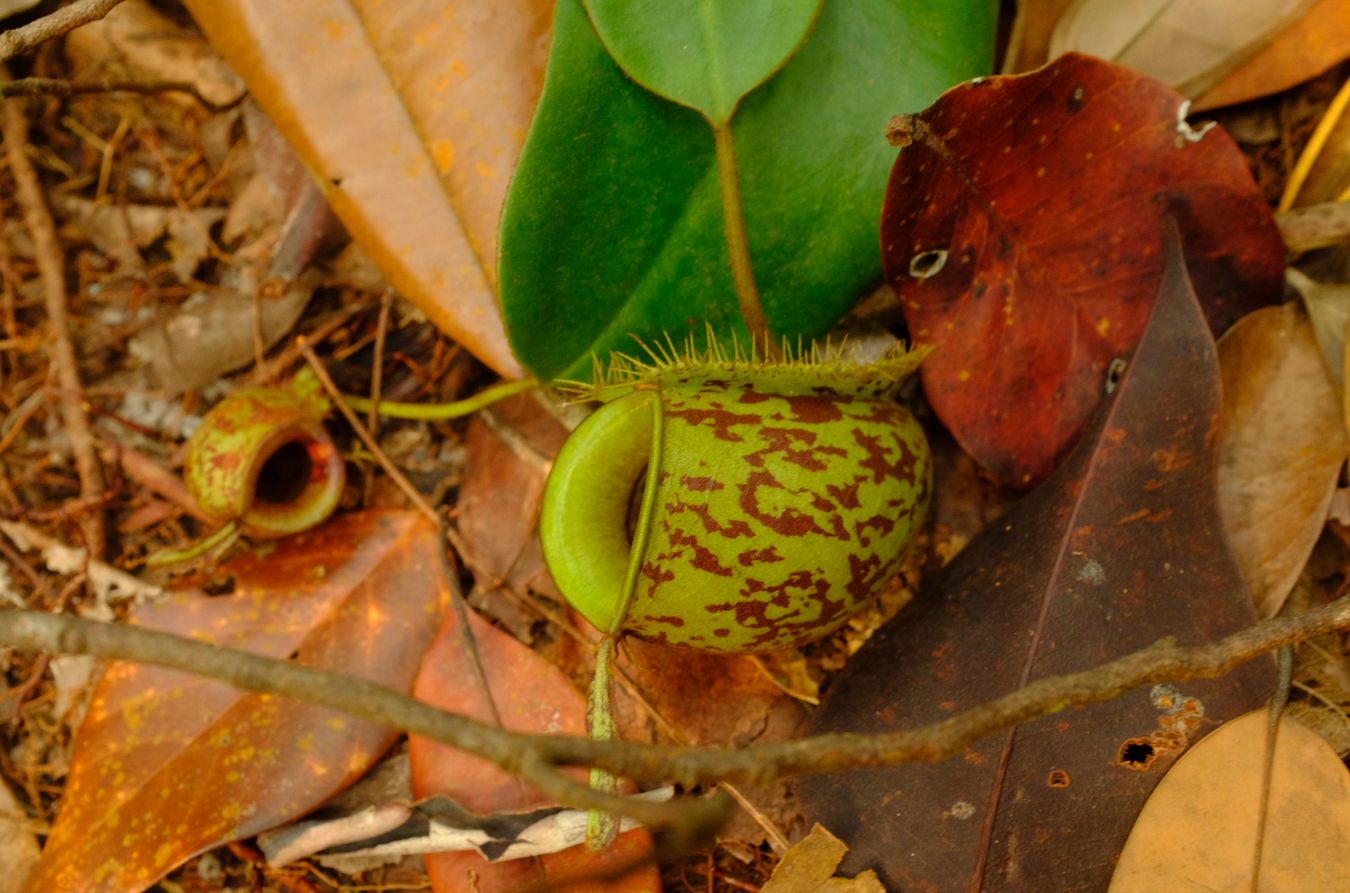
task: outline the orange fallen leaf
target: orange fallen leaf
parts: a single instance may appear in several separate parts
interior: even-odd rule
[[[287,0],[187,0],[186,4],[209,39],[245,80],[252,94],[320,180],[332,208],[396,287],[442,329],[499,373],[518,377],[520,369],[507,345],[496,302],[496,230],[499,210],[541,87],[552,5],[542,0],[481,0],[452,4],[431,0]]]
[[[1285,90],[1321,74],[1350,56],[1350,0],[1319,0],[1305,15],[1278,36],[1255,56],[1197,98],[1192,108],[1198,111],[1239,103]]]
[[[448,613],[444,627],[428,651],[414,689],[415,697],[439,707],[519,731],[572,735],[585,735],[585,701],[560,670],[508,635],[488,624],[461,603]],[[426,856],[426,866],[436,893],[457,893],[471,889],[480,893],[514,893],[525,888],[573,893],[638,893],[661,890],[658,872],[651,865],[609,883],[588,879],[653,852],[647,829],[639,828],[621,834],[613,846],[597,855],[580,846],[545,856],[493,863],[472,852],[443,853]],[[539,805],[544,797],[519,779],[477,757],[411,735],[409,746],[414,794],[418,799],[443,794],[472,812],[487,813]]]
[[[1236,718],[1205,737],[1178,760],[1148,799],[1122,851],[1109,889],[1110,893],[1142,893],[1163,890],[1256,890],[1266,893],[1343,893],[1350,874],[1350,774],[1329,745],[1317,734],[1287,718],[1281,722],[1276,742],[1264,824],[1259,821],[1270,715],[1264,708]],[[1262,835],[1259,886],[1253,886],[1258,839]]]
[[[31,893],[130,893],[143,890],[194,854],[281,823],[309,811],[360,776],[397,737],[397,731],[361,722],[330,709],[265,694],[246,694],[222,683],[152,666],[115,661],[105,670],[80,730],[58,817],[27,890]],[[212,597],[198,590],[182,590],[136,611],[132,623],[274,657],[294,654],[296,662],[343,672],[406,690],[450,596],[439,566],[437,530],[414,512],[367,512],[342,516],[327,524],[239,558],[221,569],[235,580],[232,594]]]

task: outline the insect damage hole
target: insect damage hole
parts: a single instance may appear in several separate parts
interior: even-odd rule
[[[1137,771],[1147,770],[1156,757],[1156,750],[1148,739],[1136,739],[1127,739],[1122,745],[1118,757],[1117,762],[1126,768]]]
[[[912,278],[923,280],[934,276],[944,267],[948,257],[947,250],[936,249],[922,252],[914,256],[911,260],[909,268],[909,273]]]

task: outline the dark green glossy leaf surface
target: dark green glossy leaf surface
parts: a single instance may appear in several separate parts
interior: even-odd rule
[[[585,5],[595,29],[611,56],[630,77],[656,94],[699,111],[715,124],[728,122],[740,99],[779,69],[807,35],[823,0],[587,0]]]
[[[503,311],[513,348],[525,366],[544,378],[589,376],[592,355],[634,349],[631,333],[646,339],[704,332],[705,321],[721,332],[744,331],[732,286],[711,128],[697,113],[663,100],[629,80],[606,53],[579,0],[560,0],[555,17],[554,40],[543,96],[503,211],[500,269]],[[742,100],[733,123],[750,253],[768,321],[779,335],[822,335],[880,275],[877,227],[886,178],[897,152],[882,137],[890,116],[923,107],[948,86],[989,68],[995,6],[985,0],[952,0],[939,6],[884,0],[826,2],[806,42],[779,73]]]

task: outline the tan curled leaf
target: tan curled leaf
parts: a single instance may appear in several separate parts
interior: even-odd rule
[[[495,259],[498,212],[540,90],[552,4],[539,0],[471,0],[450,5],[440,0],[286,0],[189,0],[185,3],[211,41],[246,81],[252,94],[320,180],[332,208],[390,281],[439,327],[504,376],[521,374],[507,345],[496,303]]]
[[[1343,390],[1345,384],[1346,330],[1350,323],[1350,284],[1317,282],[1296,268],[1290,267],[1286,272],[1286,282],[1298,291],[1302,297],[1327,369],[1338,389]]]
[[[1258,309],[1241,320],[1218,342],[1224,407],[1217,489],[1224,526],[1253,603],[1262,617],[1273,616],[1287,597],[1319,536],[1348,446],[1338,396],[1326,370],[1311,324],[1297,304]]]
[[[1235,4],[1227,0],[1135,0],[1126,4],[1114,0],[1077,0],[1059,19],[1049,45],[1049,58],[1073,50],[1115,61],[1155,77],[1187,96],[1197,96],[1257,53],[1267,43],[1306,12],[1313,0],[1248,0]]]
[[[1350,772],[1321,737],[1292,720],[1284,719],[1277,735],[1264,825],[1260,821],[1269,721],[1268,710],[1248,712],[1205,737],[1181,758],[1159,784],[1144,807],[1120,856],[1108,893],[1153,893],[1164,890],[1191,891],[1258,891],[1262,893],[1343,893],[1350,874]],[[1262,835],[1259,884],[1253,887],[1258,837]]]
[[[761,893],[886,893],[873,870],[863,871],[853,878],[838,878],[834,876],[839,864],[848,852],[848,846],[818,823],[812,827],[809,834],[785,853],[769,880],[761,889]]]

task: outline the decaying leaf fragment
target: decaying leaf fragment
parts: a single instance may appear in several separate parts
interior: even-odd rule
[[[1350,878],[1350,772],[1321,737],[1293,720],[1283,719],[1277,732],[1264,825],[1260,820],[1270,714],[1263,708],[1234,719],[1205,738],[1173,766],[1146,803],[1122,851],[1109,889],[1110,893],[1155,893],[1162,890],[1197,891],[1258,891],[1262,893],[1343,893]],[[1259,884],[1254,886],[1259,836],[1264,838],[1260,845]]]
[[[886,893],[884,889],[874,871],[867,870],[850,879],[834,877],[836,870],[848,850],[848,846],[819,824],[815,824],[808,835],[785,853],[770,879],[761,889],[761,893]]]
[[[1225,530],[1250,595],[1260,617],[1273,617],[1290,592],[1320,535],[1347,451],[1347,439],[1340,401],[1323,360],[1310,321],[1296,303],[1259,309],[1240,320],[1218,343],[1223,385],[1224,423],[1221,435],[1218,492]]]

